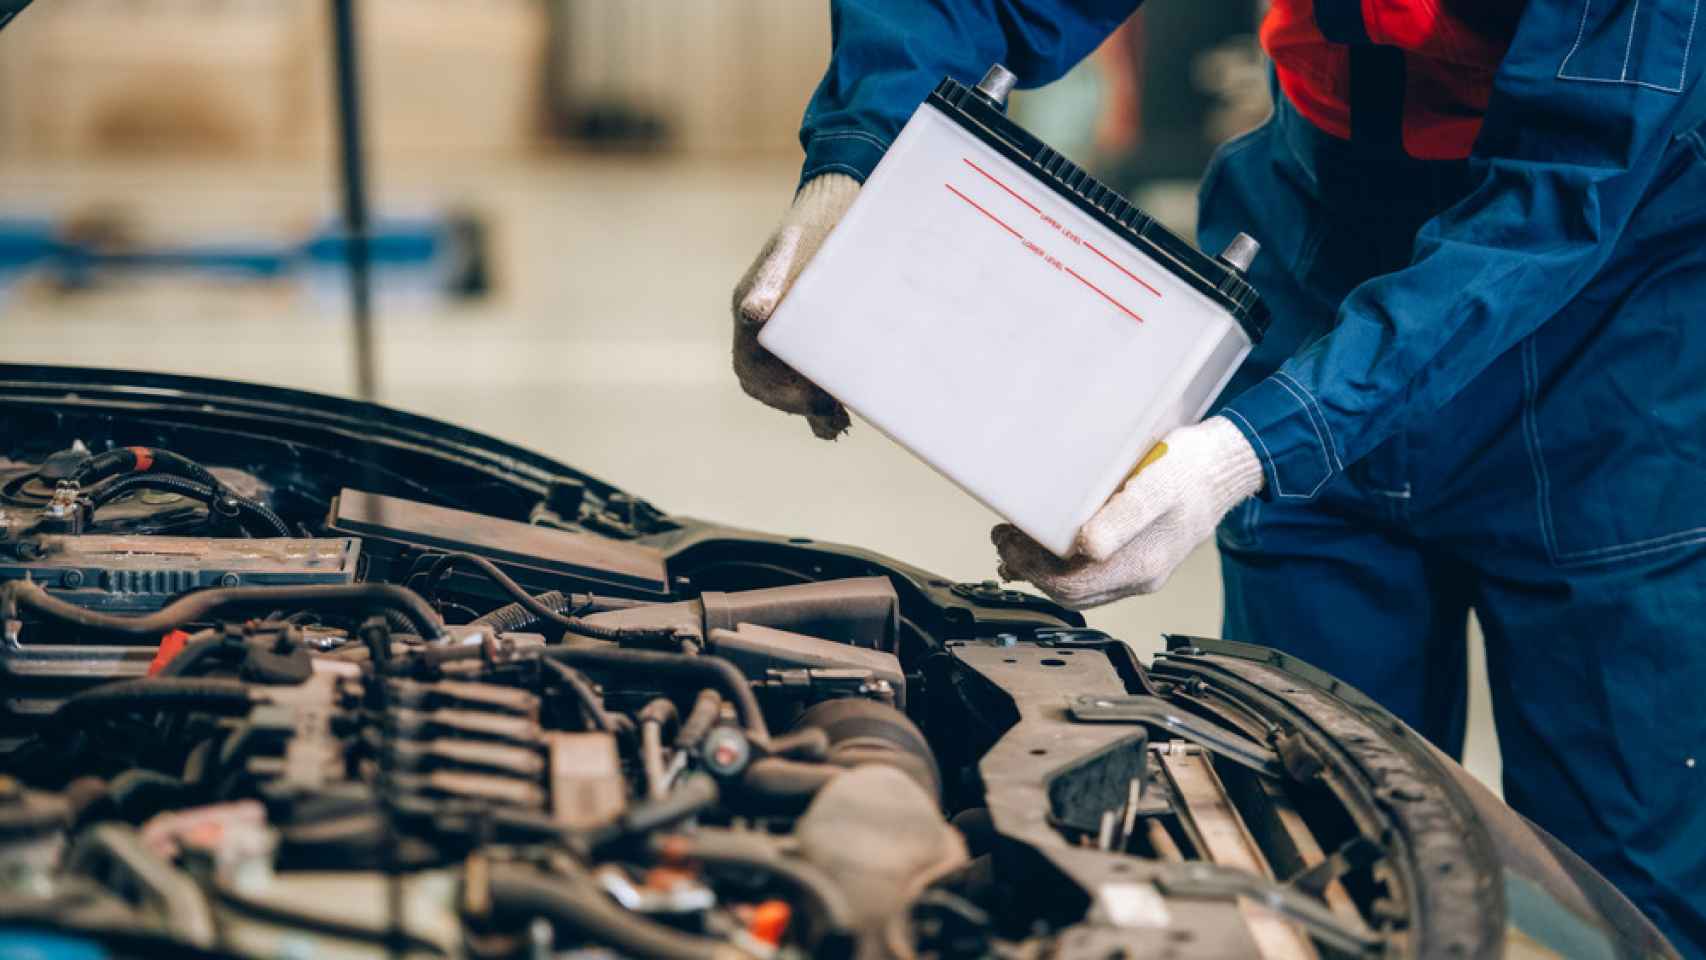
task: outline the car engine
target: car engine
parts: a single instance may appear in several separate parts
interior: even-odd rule
[[[0,365],[0,954],[63,957],[1008,957],[1012,958],[1674,956],[1662,939],[1608,884],[1378,707],[1323,673],[1265,648],[1179,636],[1149,662],[1068,611],[993,583],[956,583],[858,549],[737,530],[670,514],[568,466],[451,426],[368,405],[263,387],[102,371]]]

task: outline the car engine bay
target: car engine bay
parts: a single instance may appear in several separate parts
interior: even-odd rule
[[[1265,648],[1181,636],[1148,662],[1066,609],[993,583],[957,583],[859,549],[733,529],[669,513],[560,463],[459,428],[370,405],[269,388],[154,375],[0,365],[0,946],[96,945],[90,956],[253,957],[1305,957],[1672,956],[1669,946],[1606,883],[1380,708],[1320,671]]]

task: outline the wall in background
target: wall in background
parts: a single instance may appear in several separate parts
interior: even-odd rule
[[[556,0],[554,6],[552,90],[569,134],[641,141],[697,153],[797,152],[798,119],[827,65],[830,42],[828,0]]]
[[[327,3],[302,0],[56,0],[34,5],[0,37],[0,149],[13,158],[96,159],[145,153],[197,154],[213,157],[315,158],[331,144],[332,124]],[[370,137],[378,154],[437,154],[447,151],[477,156],[522,152],[537,146],[546,127],[544,85],[549,16],[539,0],[360,0],[360,11]]]

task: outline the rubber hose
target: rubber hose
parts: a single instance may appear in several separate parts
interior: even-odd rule
[[[769,743],[769,731],[758,702],[746,678],[732,663],[719,657],[599,646],[558,646],[545,649],[543,655],[578,668],[624,672],[641,672],[653,679],[668,682],[692,681],[702,686],[712,686],[733,703],[749,738],[761,745]]]
[[[332,584],[255,587],[209,588],[187,594],[158,610],[142,616],[119,616],[86,609],[49,594],[44,588],[30,581],[13,581],[0,586],[0,618],[13,619],[20,606],[70,625],[101,633],[157,642],[163,633],[234,610],[299,606],[312,609],[347,609],[394,610],[408,617],[417,633],[426,640],[442,640],[448,636],[435,611],[420,596],[404,588],[384,583]]]
[[[641,723],[655,723],[662,729],[671,730],[675,728],[679,718],[677,709],[672,701],[667,698],[659,697],[651,700],[643,706],[636,716]]]
[[[805,712],[791,732],[770,742],[772,755],[752,762],[740,780],[742,792],[765,807],[786,812],[802,811],[830,779],[846,769],[867,764],[880,764],[898,769],[936,797],[940,796],[940,777],[934,755],[920,731],[902,712],[882,704],[858,699],[840,699],[821,702]],[[821,762],[804,762],[779,756],[797,740],[802,747],[824,745]]]
[[[801,727],[773,737],[769,745],[769,755],[808,761],[824,761],[829,755],[832,745],[828,734],[818,727]]]
[[[812,863],[784,856],[775,841],[761,834],[711,827],[700,827],[692,833],[655,836],[649,844],[653,854],[668,862],[695,861],[709,865],[764,873],[801,895],[805,902],[816,933],[821,936],[852,931],[852,911],[834,878]]]
[[[802,810],[832,778],[844,772],[846,768],[832,764],[805,762],[776,757],[767,757],[753,761],[742,774],[740,785],[744,792],[763,801],[769,806],[791,811]]]
[[[662,742],[662,725],[654,720],[641,721],[640,730],[640,755],[646,794],[650,799],[661,800],[667,796],[667,789],[665,765]]]
[[[181,649],[158,672],[158,677],[167,678],[193,676],[204,660],[217,657],[228,650],[235,653],[243,652],[244,648],[241,640],[228,637],[220,631],[203,631],[189,639]]]
[[[723,699],[714,689],[706,688],[699,692],[694,703],[677,734],[676,747],[683,749],[696,747],[720,718]]]
[[[634,804],[614,823],[595,831],[589,838],[589,847],[595,851],[606,851],[634,840],[647,838],[657,831],[684,821],[716,805],[722,793],[715,779],[705,773],[692,773],[682,778],[668,795],[658,800],[648,800]]]
[[[592,941],[615,948],[624,954],[673,960],[734,960],[751,956],[729,943],[673,930],[615,906],[602,892],[524,867],[499,863],[491,866],[489,885],[492,910],[498,915],[523,921],[539,915]]]
[[[255,702],[248,685],[236,681],[204,678],[156,678],[121,680],[77,693],[63,703],[54,714],[55,723],[77,722],[99,714],[165,709],[200,711],[235,715],[248,712]]]

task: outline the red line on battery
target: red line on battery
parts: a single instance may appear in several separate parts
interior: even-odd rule
[[[1070,267],[1060,264],[1060,268],[1141,324],[1144,319],[1075,271]],[[945,188],[1023,242],[1027,242],[1021,233],[979,204],[972,200],[950,184],[944,183]]]
[[[968,158],[962,158],[963,162],[1037,214],[1042,215],[1040,208],[1013,190],[1000,180]],[[1161,292],[1109,257],[1086,239],[1083,244],[1112,266],[1156,296],[1161,298]]]
[[[1005,184],[968,158],[962,158],[965,163],[1037,214],[1041,215],[1042,211],[1034,204],[1010,188]]]
[[[951,192],[1006,230],[1021,241],[1025,239],[1017,230],[949,184],[943,184]]]
[[[1123,266],[1109,257],[1086,239],[1083,244],[1095,253],[1105,261],[1158,297],[1163,296],[1158,290],[1140,278],[1133,274]]]
[[[1114,298],[1069,267],[1063,265],[1063,269],[1068,273],[1139,323],[1143,323],[1143,318],[1132,311],[1119,301]]]

